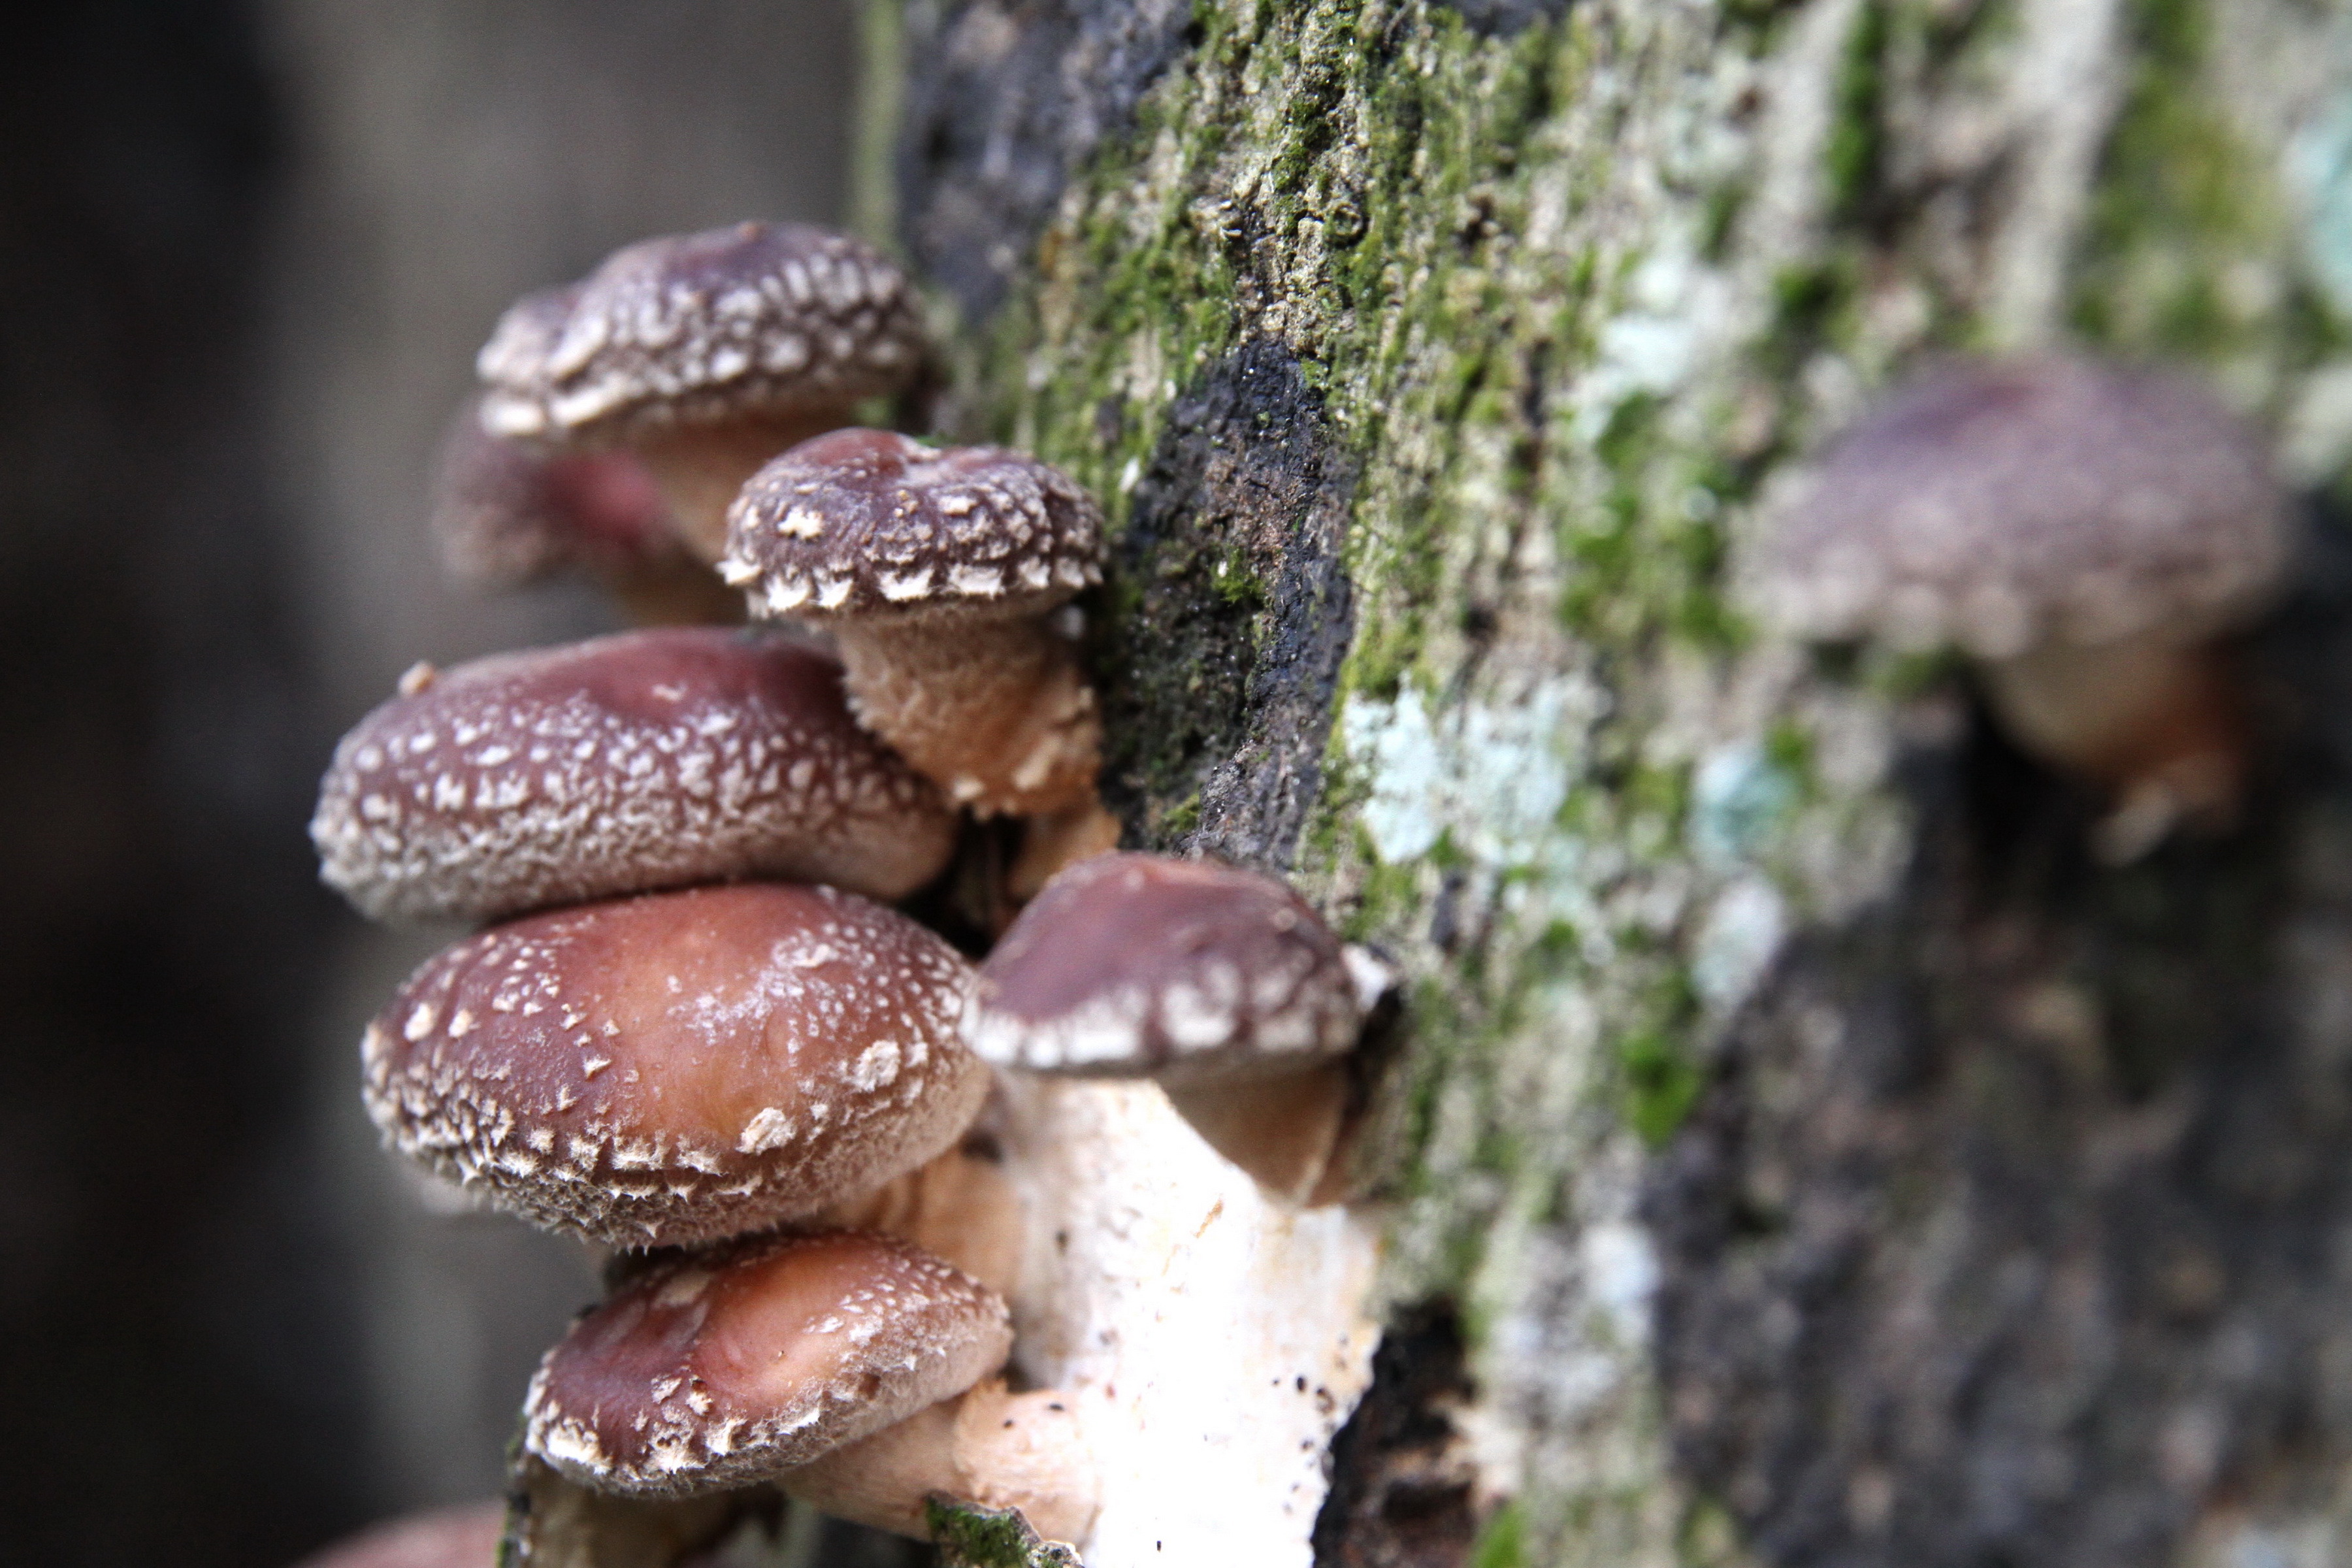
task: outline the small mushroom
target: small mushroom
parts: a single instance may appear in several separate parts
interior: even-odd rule
[[[684,548],[659,491],[642,462],[623,450],[558,453],[484,430],[477,400],[468,400],[446,434],[435,470],[431,521],[446,568],[457,581],[485,591],[509,591],[572,571],[590,576],[613,595],[630,619],[640,625],[730,625],[743,618],[740,598]]]
[[[1069,1411],[1048,1395],[1009,1395],[996,1384],[960,1399],[1003,1364],[1013,1340],[1007,1307],[997,1293],[909,1244],[864,1232],[838,1231],[758,1237],[719,1251],[669,1259],[633,1279],[578,1323],[543,1361],[525,1404],[525,1447],[581,1484],[621,1494],[682,1497],[770,1480],[828,1510],[923,1538],[922,1500],[937,1490],[993,1506],[1017,1505],[1042,1531],[1075,1539],[1093,1515],[1091,1480]]]
[[[2102,852],[2127,860],[2183,821],[2227,823],[2242,791],[2247,740],[2242,693],[2214,639],[2249,620],[2272,596],[2290,547],[2288,508],[2254,437],[2199,386],[2167,372],[2054,356],[2011,363],[1957,363],[1927,374],[1838,437],[1771,506],[1751,573],[1752,592],[1765,617],[1810,640],[1881,639],[1911,648],[1953,644],[1975,660],[1988,700],[2021,748],[2111,791],[2116,808],[2099,833]]]
[[[691,546],[704,560],[716,559],[723,543],[725,509],[745,479],[769,458],[805,437],[846,423],[860,402],[911,388],[924,366],[923,333],[913,294],[898,268],[865,244],[801,225],[746,223],[727,228],[641,241],[614,253],[582,283],[526,297],[507,313],[478,356],[477,370],[488,389],[480,416],[488,432],[567,449],[624,446],[644,458]]]
[[[424,666],[340,743],[310,826],[325,879],[374,918],[488,920],[546,905],[724,878],[774,877],[820,880],[883,898],[901,897],[937,875],[953,850],[955,818],[936,790],[856,724],[844,703],[837,664],[808,647],[715,629],[674,628],[622,634],[563,647],[489,658],[439,674]]]
[[[689,1244],[736,1236],[814,1213],[885,1184],[952,1146],[987,1097],[989,1074],[955,1035],[970,969],[945,943],[896,912],[829,889],[753,884],[644,896],[527,917],[479,932],[422,964],[365,1032],[362,1048],[365,1106],[391,1147],[532,1221],[625,1247]]]
[[[1314,1194],[1337,1148],[1349,1086],[1339,1059],[1356,1046],[1368,999],[1384,983],[1364,956],[1347,951],[1304,900],[1275,879],[1219,865],[1135,853],[1100,855],[1061,872],[1018,917],[983,963],[963,1015],[964,1036],[976,1053],[997,1067],[1074,1077],[1150,1077],[1212,1145],[1276,1194],[1298,1202]]]
[[[804,443],[760,470],[735,501],[722,576],[747,590],[754,615],[801,619],[835,634],[857,717],[960,802],[985,815],[1084,812],[1092,805],[1101,731],[1095,699],[1070,638],[1052,625],[1052,612],[1099,578],[1101,514],[1090,498],[1056,470],[1024,455],[996,447],[938,448],[887,431],[845,430]]]

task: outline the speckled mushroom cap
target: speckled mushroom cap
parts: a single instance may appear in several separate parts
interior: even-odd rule
[[[468,400],[446,431],[435,468],[432,528],[447,570],[461,581],[488,589],[520,586],[572,565],[614,571],[648,562],[688,561],[654,480],[637,459],[624,452],[555,453],[482,429],[477,401]]]
[[[2053,356],[2011,363],[1954,363],[1928,374],[1837,437],[1772,506],[1750,586],[1764,614],[1798,635],[1825,640],[1879,636],[1915,647],[1951,642],[1977,658],[2008,658],[2045,643],[2095,646],[2152,631],[2183,643],[2210,635],[2256,607],[2276,580],[2289,546],[2284,499],[2252,434],[2197,384],[2163,372]]]
[[[674,426],[837,407],[905,386],[920,367],[922,330],[910,291],[898,268],[858,241],[801,225],[746,223],[727,228],[644,241],[618,250],[580,284],[528,297],[507,312],[478,358],[477,370],[487,388],[482,422],[493,433],[575,446],[614,444]]]
[[[310,826],[326,879],[373,917],[483,920],[547,905],[704,880],[761,875],[821,880],[883,897],[899,897],[936,875],[952,849],[954,817],[936,789],[857,726],[845,705],[838,665],[808,647],[717,628],[669,628],[622,634],[559,648],[501,656],[411,679],[413,688],[370,713],[339,745]]]
[[[1101,513],[1090,497],[1057,470],[1024,454],[996,447],[935,447],[891,432],[851,428],[805,441],[767,465],[744,487],[730,513],[729,547],[719,569],[729,582],[746,588],[755,614],[816,620],[1039,615],[1099,580]]]
[[[525,1446],[578,1483],[606,1491],[674,1496],[753,1483],[891,1426],[970,1387],[1003,1363],[1012,1343],[1007,1306],[992,1290],[904,1242],[856,1231],[761,1237],[715,1254],[681,1258],[646,1272],[579,1322],[542,1362],[525,1403]]]
[[[738,1235],[810,1214],[914,1168],[950,1146],[984,1101],[990,1075],[956,1036],[970,969],[943,942],[896,912],[833,889],[757,884],[651,895],[527,917],[476,934],[422,964],[364,1033],[363,1100],[390,1146],[537,1223],[628,1247],[687,1244]]]
[[[1116,852],[1084,861],[1055,877],[1019,915],[982,965],[964,1015],[964,1036],[977,1053],[996,1066],[1071,1075],[1152,1077],[1173,1087],[1289,1072],[1350,1050],[1361,1024],[1359,994],[1340,943],[1308,905],[1275,879],[1216,864]]]

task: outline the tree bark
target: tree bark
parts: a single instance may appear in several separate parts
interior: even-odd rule
[[[1111,510],[1114,572],[1090,614],[1111,739],[1107,784],[1132,844],[1275,868],[1402,968],[1411,1001],[1380,1091],[1391,1331],[1371,1396],[1339,1442],[1317,1544],[1324,1563],[2294,1564],[2352,1560],[2352,738],[2333,711],[2352,656],[2352,556],[2326,504],[2352,437],[2352,113],[2346,6],[2289,0],[876,0],[880,133],[867,151],[875,221],[929,275],[959,349],[947,427],[1032,448],[1078,476]],[[2068,342],[2191,363],[2267,430],[2313,505],[2307,569],[2249,649],[2263,696],[2263,773],[2243,832],[2109,870],[2084,850],[2091,803],[2003,746],[1954,668],[1822,659],[1757,636],[1727,591],[1727,559],[1770,474],[1926,355]]]

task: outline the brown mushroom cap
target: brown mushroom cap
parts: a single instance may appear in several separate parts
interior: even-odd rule
[[[717,1254],[681,1258],[647,1271],[578,1322],[544,1360],[527,1397],[525,1447],[580,1483],[609,1491],[674,1496],[757,1482],[890,1426],[969,1387],[1003,1363],[1012,1338],[1006,1304],[992,1290],[910,1245],[862,1232],[760,1237]]]
[[[644,241],[618,250],[580,284],[528,297],[510,309],[479,354],[477,368],[488,389],[481,417],[491,432],[574,446],[616,444],[674,426],[840,408],[905,386],[920,367],[922,334],[912,294],[897,267],[858,241],[800,225],[746,223],[730,227]]]
[[[639,897],[523,918],[474,935],[422,964],[367,1030],[362,1046],[365,1105],[390,1145],[445,1176],[486,1188],[494,1202],[537,1223],[628,1247],[684,1244],[735,1236],[812,1213],[912,1169],[950,1146],[984,1101],[990,1075],[955,1034],[970,969],[943,942],[894,911],[827,889],[755,884]]]
[[[1981,658],[2010,658],[2038,644],[2100,645],[2149,631],[2177,643],[2201,640],[2254,608],[2274,583],[2287,552],[2286,510],[2261,448],[2248,430],[2198,385],[2162,371],[2053,356],[2011,363],[1955,363],[1927,374],[1838,437],[1773,509],[1754,589],[1763,611],[1798,635],[1821,640],[1880,636],[1918,647],[1948,641]]]
[[[815,620],[1039,616],[1099,580],[1101,513],[1090,497],[1060,472],[1027,455],[998,447],[935,447],[891,432],[850,428],[805,441],[761,468],[745,486],[730,512],[729,549],[719,568],[729,582],[747,588],[756,613]]]
[[[469,401],[449,425],[436,467],[432,526],[448,571],[462,582],[487,589],[519,587],[572,566],[611,573],[691,559],[678,541],[655,481],[637,459],[623,452],[552,453],[482,429],[477,402]]]
[[[964,1016],[964,1037],[981,1057],[1001,1067],[1087,1076],[1149,1076],[1175,1086],[1290,1073],[1349,1051],[1356,1041],[1362,1014],[1354,980],[1340,943],[1310,907],[1277,880],[1227,867],[1137,853],[1117,853],[1085,860],[1060,874],[1022,911],[982,967]]]
[[[495,323],[491,338],[477,354],[477,377],[488,384],[530,377],[554,355],[562,342],[585,283],[575,282],[541,289],[520,297]],[[477,403],[476,416],[486,430],[507,436],[539,434],[502,428],[518,416],[510,413],[502,420],[482,405],[486,399]]]
[[[490,1500],[380,1521],[302,1560],[297,1568],[488,1568],[495,1562],[508,1511],[504,1500]]]
[[[952,850],[953,816],[935,788],[857,727],[844,703],[838,665],[803,647],[706,627],[625,633],[565,647],[486,658],[438,676],[373,710],[340,743],[310,827],[327,881],[376,918],[483,920],[551,904],[722,878],[761,876],[814,879],[883,897],[898,897],[935,876]]]

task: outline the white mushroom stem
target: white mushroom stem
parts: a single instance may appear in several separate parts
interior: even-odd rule
[[[1006,1171],[1028,1201],[1027,1262],[1013,1304],[1015,1364],[1034,1382],[1061,1390],[1076,1412],[1099,1475],[1100,1512],[1077,1547],[1089,1568],[1164,1568],[1174,1563],[1228,1568],[1312,1568],[1312,1528],[1326,1494],[1328,1444],[1367,1388],[1378,1328],[1370,1312],[1380,1230],[1375,1216],[1357,1207],[1301,1210],[1273,1201],[1244,1173],[1209,1149],[1151,1083],[1016,1077],[1006,1085]]]
[[[630,443],[664,498],[681,540],[702,563],[714,564],[725,552],[728,534],[727,511],[746,481],[766,463],[794,445],[850,423],[849,409],[822,409],[793,416],[736,419],[705,426],[680,426]]]
[[[1169,1101],[1213,1149],[1253,1177],[1270,1197],[1287,1205],[1307,1205],[1317,1196],[1338,1148],[1349,1095],[1349,1076],[1344,1065],[1327,1063],[1303,1072],[1244,1081],[1169,1089]]]
[[[1100,724],[1095,697],[1072,645],[1039,617],[985,619],[966,616],[939,616],[884,623],[844,621],[835,626],[852,707],[860,721],[963,805],[982,815],[1029,815],[1062,811],[1091,803],[1099,756]]]
[[[2100,847],[2112,859],[2129,859],[2154,845],[2179,822],[2197,820],[2226,824],[2234,813],[2242,784],[2246,743],[2242,696],[2214,648],[2147,634],[2093,647],[2049,645],[1981,667],[1987,696],[2018,744],[2032,754],[2097,781],[2114,792],[2116,813],[2100,833]]]
[[[1098,1489],[1074,1403],[1056,1390],[1011,1394],[1001,1382],[990,1382],[776,1479],[780,1489],[820,1511],[915,1539],[929,1540],[925,1502],[934,1492],[995,1509],[1016,1507],[1041,1536],[1075,1543],[1086,1535],[1097,1512]]]

